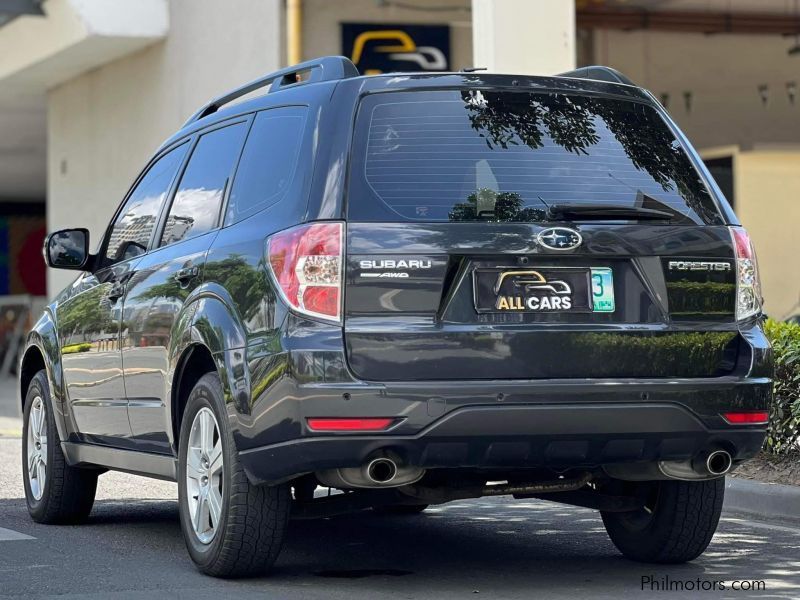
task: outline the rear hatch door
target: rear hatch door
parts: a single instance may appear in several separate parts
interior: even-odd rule
[[[387,381],[497,379],[712,376],[730,370],[736,357],[737,334],[734,319],[735,282],[732,240],[709,190],[667,124],[652,106],[628,100],[551,92],[462,90],[380,93],[361,100],[351,158],[346,253],[345,337],[350,368],[361,379]]]

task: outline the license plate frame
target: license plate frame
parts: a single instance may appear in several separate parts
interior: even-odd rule
[[[473,297],[475,310],[479,313],[565,314],[574,313],[613,313],[615,309],[613,269],[605,266],[568,267],[550,266],[527,266],[521,267],[511,266],[489,267],[478,267],[473,270]]]

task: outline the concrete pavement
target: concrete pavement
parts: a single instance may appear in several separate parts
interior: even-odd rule
[[[766,592],[719,591],[682,593],[676,597],[727,597],[800,598],[800,527],[782,523],[757,522],[727,514],[707,553],[690,565],[656,566],[628,562],[618,554],[606,536],[598,513],[544,502],[496,498],[452,503],[412,517],[384,517],[369,513],[322,520],[291,523],[286,546],[270,578],[239,581],[214,580],[197,573],[186,554],[178,525],[176,485],[112,472],[101,476],[97,503],[88,523],[80,526],[44,526],[33,523],[26,513],[19,465],[20,439],[0,439],[0,597],[121,598],[219,598],[235,594],[237,598],[325,598],[329,599],[422,598],[550,598],[651,596],[652,589],[642,590],[642,576],[657,582],[687,580],[700,585],[707,581],[764,580]],[[34,539],[7,539],[10,531]]]

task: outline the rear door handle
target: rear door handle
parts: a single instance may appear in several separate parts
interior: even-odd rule
[[[177,271],[174,278],[178,281],[185,283],[189,281],[198,275],[199,271],[198,266],[193,266],[189,267],[185,267]]]
[[[120,299],[125,294],[127,283],[133,275],[134,271],[127,271],[116,278],[107,294],[107,299],[113,303]]]
[[[115,302],[124,295],[125,289],[125,284],[117,282],[112,285],[112,286],[107,295],[107,299],[112,302]]]

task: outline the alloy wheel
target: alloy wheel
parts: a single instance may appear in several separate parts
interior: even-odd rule
[[[46,470],[47,462],[47,424],[45,404],[41,396],[36,395],[33,400],[28,418],[27,433],[27,473],[30,490],[35,500],[40,500],[43,494],[47,474]]]
[[[223,471],[224,466],[220,428],[212,411],[204,406],[195,416],[190,430],[186,458],[186,485],[188,508],[194,532],[200,542],[206,544],[213,540],[219,527],[222,511],[224,494]]]

